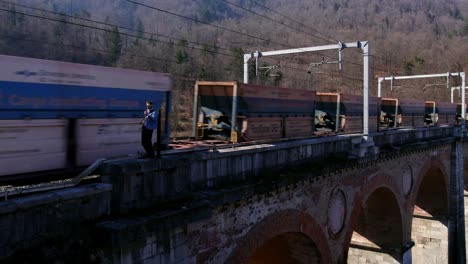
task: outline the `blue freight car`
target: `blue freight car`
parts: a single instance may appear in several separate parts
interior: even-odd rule
[[[0,176],[77,166],[82,166],[92,163],[95,159],[136,153],[140,148],[139,128],[147,100],[153,101],[155,110],[163,107],[170,110],[171,80],[168,74],[44,60],[0,55],[0,127]],[[169,139],[169,111],[165,111],[164,139]]]

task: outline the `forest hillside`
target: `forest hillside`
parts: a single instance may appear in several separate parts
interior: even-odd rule
[[[190,116],[192,89],[195,80],[242,80],[242,59],[244,53],[335,44],[341,42],[369,41],[371,49],[371,95],[377,95],[377,77],[465,71],[468,63],[468,0],[294,0],[98,0],[28,0],[0,1],[0,53],[12,55],[171,73],[174,79],[174,93],[175,132],[185,130]],[[362,52],[356,49],[344,49],[341,71],[338,66],[338,51],[332,51],[260,58],[258,76],[251,75],[251,82],[263,84],[360,94],[362,89]],[[387,82],[384,87],[384,95],[391,96],[421,97],[425,99],[449,100],[450,93],[446,86],[446,80],[442,78],[413,81],[396,81],[391,92]],[[459,78],[451,78],[450,85],[460,85]]]

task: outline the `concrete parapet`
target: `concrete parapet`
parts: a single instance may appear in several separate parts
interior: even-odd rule
[[[347,151],[351,148],[351,141],[355,136],[315,138],[266,144],[221,149],[197,153],[189,156],[164,156],[160,159],[148,160],[127,160],[108,163],[103,166],[103,172],[102,181],[113,185],[112,208],[113,213],[127,213],[136,209],[142,209],[164,203],[193,198],[192,194],[199,191],[222,188],[248,181],[259,181],[262,176],[276,174],[282,169],[286,169]]]
[[[343,135],[276,142],[219,148],[197,152],[190,155],[166,155],[159,159],[142,160],[138,159],[110,162],[103,165],[103,182],[113,184],[112,209],[113,213],[127,213],[133,210],[148,208],[159,204],[181,200],[192,199],[192,194],[199,191],[217,189],[242,183],[259,180],[265,175],[270,176],[284,170],[304,164],[308,164],[340,155],[361,163],[378,158],[382,146],[403,147],[409,144],[430,143],[430,139],[453,138],[453,127],[429,127],[420,129],[402,129],[373,133],[367,142],[363,142],[361,135]]]
[[[47,238],[57,235],[65,236],[75,230],[82,222],[99,218],[110,213],[110,194],[112,186],[108,184],[92,184],[90,185],[82,186],[14,199],[0,203],[0,259],[4,258],[23,248],[28,248],[41,243]]]
[[[432,139],[437,139],[450,137],[454,137],[454,132],[456,128],[448,126],[444,127],[432,127],[413,129],[415,128],[405,128],[380,132],[376,133],[372,135],[373,140],[376,146],[389,145],[402,146],[410,143],[414,143],[422,141],[426,141]]]
[[[190,176],[187,170],[189,169],[187,159],[178,157],[172,158],[163,157],[162,159],[146,160],[128,160],[124,162],[117,162],[104,165],[103,169],[102,182],[111,183],[113,187],[112,194],[112,213],[126,213],[133,210],[147,208],[160,202],[166,202],[178,200],[186,198],[190,196]]]

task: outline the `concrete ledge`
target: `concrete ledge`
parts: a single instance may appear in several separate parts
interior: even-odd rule
[[[17,204],[13,202],[7,201],[3,202],[0,202],[0,215],[5,214],[7,214],[16,211],[18,208]]]
[[[362,136],[357,134],[343,134],[294,140],[288,140],[240,146],[206,150],[195,152],[190,155],[166,155],[159,159],[142,160],[138,159],[132,159],[110,162],[103,165],[103,182],[113,184],[112,207],[113,213],[127,213],[133,210],[147,208],[164,203],[187,199],[191,199],[193,193],[207,190],[214,190],[271,176],[280,170],[320,161],[332,157],[346,157],[361,164],[378,158],[384,151],[386,155],[399,152],[391,147],[404,148],[412,144],[422,144],[426,147],[430,141],[437,140],[437,144],[446,144],[453,139],[454,127],[424,127],[416,129],[408,128],[377,132],[371,134],[367,142],[362,142]]]
[[[292,148],[302,147],[307,146],[318,145],[330,143],[339,144],[350,144],[354,140],[361,141],[361,136],[351,135],[346,135],[333,135],[325,137],[314,137],[309,139],[305,139],[286,141],[280,141],[278,142],[244,146],[232,149],[227,148],[211,151],[202,152],[198,153],[198,159],[211,159],[214,157],[218,158],[225,157],[230,157],[234,156],[258,153],[269,152],[273,151],[286,150]]]
[[[203,151],[190,156],[164,156],[159,159],[142,160],[140,159],[111,162],[104,165],[102,180],[113,185],[112,208],[113,213],[127,213],[133,210],[148,208],[162,203],[171,202],[183,199],[189,199],[194,192],[227,186],[253,180],[257,180],[264,175],[273,174],[280,168],[290,167],[310,162],[336,153],[340,153],[349,150],[353,136],[340,135],[322,138],[314,138],[280,142],[264,145],[261,149],[254,146],[245,146],[236,150],[222,152],[214,151]]]
[[[455,127],[426,127],[417,129],[411,128],[393,129],[391,130],[372,133],[372,136],[376,146],[389,145],[404,145],[409,143],[413,143],[421,141],[427,141],[433,139],[443,138],[448,137],[453,137],[455,133],[456,129]]]
[[[108,184],[91,184],[93,185],[88,185],[71,188],[64,189],[62,190],[54,191],[51,193],[56,195],[61,199],[59,200],[63,201],[80,198],[97,194],[105,192],[110,192],[112,189],[112,185]]]
[[[60,199],[60,197],[53,193],[47,193],[43,194],[36,195],[15,199],[10,201],[14,202],[17,206],[19,210],[20,209],[24,210],[40,206],[58,202]]]
[[[80,186],[42,194],[19,198],[0,203],[0,260],[11,255],[18,250],[25,248],[30,248],[40,244],[47,240],[57,236],[61,236],[65,237],[79,229],[81,224],[86,221],[91,221],[102,217],[110,213],[110,199],[112,186],[108,184],[92,184],[85,186]]]

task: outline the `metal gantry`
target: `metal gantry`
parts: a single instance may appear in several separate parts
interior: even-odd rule
[[[417,75],[403,76],[396,76],[382,77],[378,78],[378,97],[381,97],[381,83],[386,80],[390,80],[393,87],[393,81],[396,80],[419,79],[426,78],[434,78],[447,77],[447,88],[450,88],[450,80],[449,82],[450,77],[460,77],[462,81],[461,87],[465,87],[465,72],[446,72],[448,73],[434,74]],[[461,112],[461,117],[465,117],[466,112],[465,101],[465,89],[461,89],[461,105],[462,103]],[[465,118],[462,118],[462,127],[466,126],[465,125]],[[453,87],[451,93],[452,91],[451,101],[453,104]]]
[[[348,48],[360,48],[363,52],[363,122],[363,141],[367,141],[369,133],[369,64],[370,46],[368,41],[356,41],[358,42],[342,43],[320,46],[291,49],[271,51],[263,52],[257,51],[250,53],[244,54],[244,83],[248,83],[249,75],[248,67],[248,63],[251,59],[255,59],[258,66],[258,59],[262,57],[292,54],[309,52],[313,52],[331,50],[339,50],[339,56],[340,70],[341,68],[341,56],[342,58],[341,50]]]
[[[455,90],[459,90],[459,96],[460,98],[461,88],[462,87],[458,86],[456,87],[451,87],[451,103],[454,103],[454,92]],[[465,86],[465,90],[468,89],[468,87]]]

